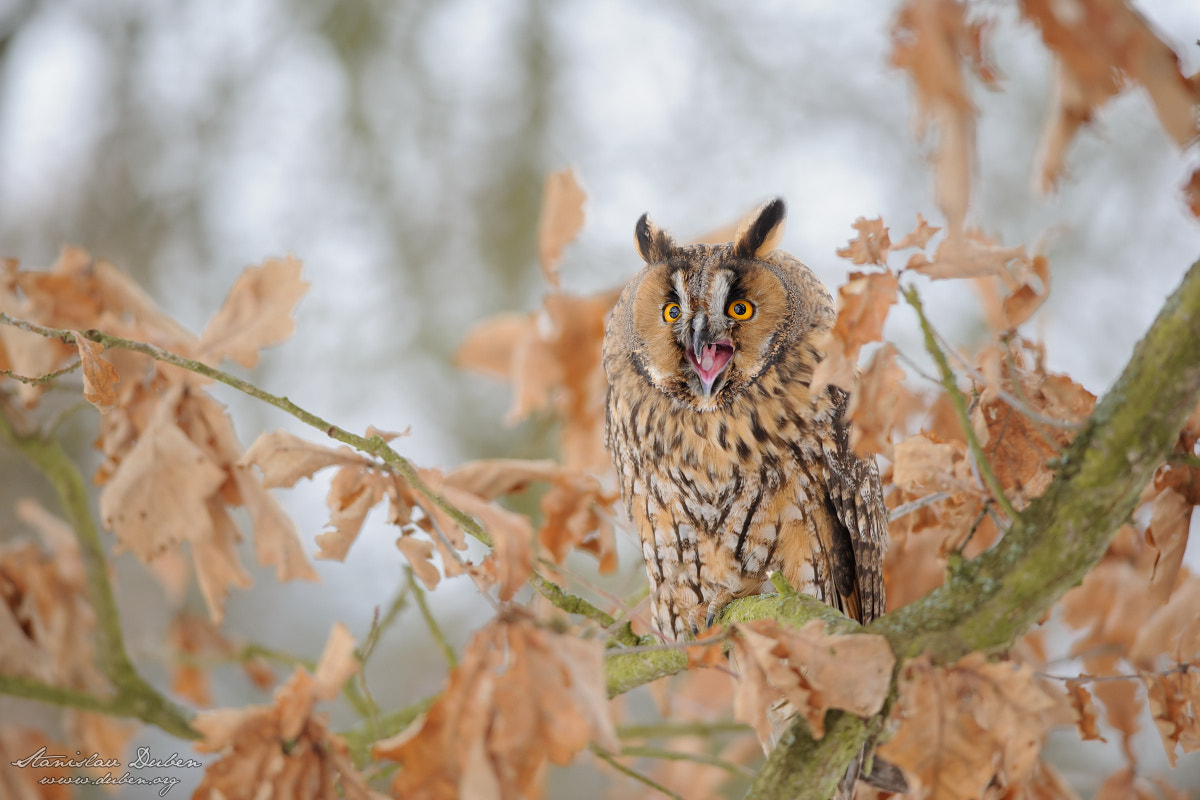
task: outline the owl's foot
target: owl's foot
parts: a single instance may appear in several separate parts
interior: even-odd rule
[[[705,629],[710,628],[721,611],[734,599],[732,593],[724,592],[711,600],[708,606],[705,624]]]

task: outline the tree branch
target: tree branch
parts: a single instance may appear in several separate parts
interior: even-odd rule
[[[923,598],[873,621],[865,630],[887,637],[899,663],[925,651],[938,663],[950,663],[972,651],[999,652],[1007,648],[1100,561],[1113,537],[1139,504],[1141,492],[1173,448],[1183,424],[1200,399],[1200,266],[1195,262],[1134,351],[1120,378],[1102,399],[1062,457],[1062,467],[1047,490],[1018,515],[999,545],[950,572],[944,585]],[[868,721],[833,711],[826,719],[826,737],[814,742],[802,718],[798,718],[769,757],[748,795],[756,800],[827,800],[836,784],[831,773],[846,769],[855,753],[881,728],[886,710]]]
[[[36,465],[54,487],[64,513],[76,536],[88,587],[88,595],[96,616],[96,641],[100,668],[118,693],[112,698],[92,698],[98,706],[82,699],[87,694],[9,676],[0,683],[0,692],[35,698],[62,705],[103,710],[114,715],[135,717],[182,738],[198,738],[199,734],[190,727],[188,714],[143,679],[131,662],[125,649],[118,610],[108,575],[108,564],[100,538],[89,509],[87,493],[83,479],[70,457],[57,441],[19,432],[0,407],[0,438],[9,442],[24,456]]]

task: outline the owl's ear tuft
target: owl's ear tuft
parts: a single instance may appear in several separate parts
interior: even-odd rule
[[[759,207],[739,225],[734,244],[734,254],[743,257],[762,257],[776,249],[782,237],[786,212],[786,206],[782,198],[776,197]]]
[[[673,238],[664,230],[660,228],[649,218],[648,214],[643,214],[639,219],[635,227],[635,242],[640,255],[647,264],[653,264],[662,262],[668,259],[675,245]]]

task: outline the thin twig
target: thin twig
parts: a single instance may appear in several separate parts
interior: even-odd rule
[[[1064,676],[1041,672],[1034,672],[1035,676],[1040,678],[1067,682],[1090,683],[1097,683],[1127,680],[1142,680],[1148,676],[1165,677],[1175,674],[1185,674],[1191,670],[1196,669],[1198,665],[1192,662],[1181,662],[1165,670],[1141,672],[1128,674],[1118,674],[1094,676],[1087,674],[1072,676]]]
[[[450,517],[466,532],[487,546],[492,546],[492,539],[477,521],[434,491],[423,481],[412,463],[398,453],[380,436],[363,437],[349,432],[300,407],[287,398],[269,393],[244,380],[197,360],[186,358],[148,343],[118,337],[93,329],[81,333],[85,339],[102,344],[106,348],[117,348],[133,351],[212,379],[278,408],[329,437],[382,460],[402,476],[413,489],[429,499]],[[72,331],[44,326],[0,312],[0,322],[70,344],[76,341]]]
[[[416,602],[422,616],[433,638],[446,659],[450,668],[455,669],[458,664],[458,659],[453,649],[449,644],[436,620],[433,616],[426,599],[424,590],[419,585],[416,580],[415,574],[411,568],[406,568],[406,577],[409,588]]]
[[[383,634],[391,625],[406,606],[411,586],[407,581],[399,590],[386,611],[380,619],[377,606],[374,619],[362,646],[359,650],[360,658],[364,666],[372,654]]]
[[[628,746],[621,749],[620,757],[641,757],[673,761],[687,761],[718,768],[737,776],[752,778],[757,774],[747,767],[704,753],[691,753],[648,746]]]
[[[937,343],[932,327],[925,315],[919,295],[914,287],[908,286],[903,291],[906,301],[911,305],[916,313],[924,335],[926,347],[938,367],[942,378],[941,382],[948,392],[971,451],[974,455],[982,479],[1008,517],[1013,520],[1017,514],[995,475],[975,434],[968,414],[966,400],[959,388],[946,356]]]
[[[35,377],[30,377],[18,374],[9,369],[0,369],[0,377],[6,377],[28,385],[44,385],[63,375],[73,372],[81,367],[81,361],[76,361],[67,366],[58,370]]]
[[[621,773],[674,800],[683,800],[682,797],[661,784],[629,767],[619,763],[614,756],[592,745],[591,751],[599,758]]]
[[[890,511],[888,519],[889,523],[909,514],[928,506],[949,498],[953,496],[950,492],[938,491],[896,507]]]
[[[619,738],[628,739],[672,738],[682,736],[695,736],[706,737],[717,734],[728,733],[749,733],[753,730],[748,724],[732,721],[722,721],[720,722],[701,722],[667,723],[640,725],[627,725],[617,726],[616,731]]]
[[[1000,387],[994,387],[999,397],[1024,415],[1036,421],[1055,427],[1070,430],[1076,430],[1082,427],[1082,423],[1057,418],[1047,415],[1032,408],[1027,399],[1015,395]],[[943,335],[935,331],[934,334],[945,349],[963,368],[977,382],[983,385],[988,385],[981,371],[969,363],[965,358],[950,345]],[[1010,364],[1010,370],[1016,365]],[[1019,385],[1014,382],[1014,388]]]

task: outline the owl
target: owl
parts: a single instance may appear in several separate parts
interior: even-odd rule
[[[768,576],[778,569],[794,587],[865,623],[885,612],[882,565],[888,523],[876,464],[855,455],[848,445],[847,393],[834,386],[812,391],[813,372],[823,356],[819,344],[836,319],[830,294],[809,268],[778,248],[786,212],[782,199],[765,203],[741,224],[732,243],[681,246],[643,215],[635,227],[635,241],[645,266],[624,289],[607,324],[602,360],[608,379],[606,438],[627,508],[639,536],[651,588],[651,621],[667,640],[688,639],[711,624],[722,608],[735,598],[772,591]]]

